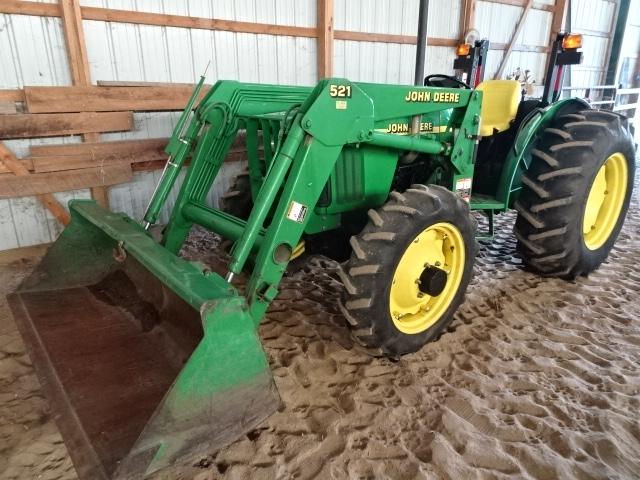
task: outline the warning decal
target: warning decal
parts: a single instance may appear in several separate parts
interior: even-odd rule
[[[457,180],[455,186],[455,190],[457,194],[461,196],[464,200],[468,202],[470,201],[471,194],[472,178],[463,178]]]
[[[298,202],[292,201],[288,209],[286,217],[291,220],[300,223],[304,221],[308,208],[304,205]]]

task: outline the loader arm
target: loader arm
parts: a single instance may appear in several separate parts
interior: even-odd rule
[[[235,241],[227,276],[228,282],[241,272],[251,254],[257,255],[245,297],[255,324],[259,324],[269,304],[277,294],[277,286],[285,270],[293,250],[298,243],[343,148],[348,145],[369,145],[401,151],[415,151],[430,155],[441,154],[449,156],[455,169],[451,182],[452,190],[459,179],[473,177],[473,163],[480,120],[481,93],[468,90],[352,83],[345,79],[322,80],[314,89],[240,84],[236,82],[219,82],[201,102],[195,121],[203,122],[202,133],[194,149],[192,163],[175,205],[163,239],[164,247],[177,254],[194,222]],[[203,204],[239,127],[239,118],[277,113],[287,111],[281,127],[282,142],[273,157],[257,195],[249,218],[244,221]],[[376,126],[395,119],[441,112],[449,108],[458,112],[460,124],[450,142],[439,141],[432,135],[396,135],[379,131]],[[173,185],[168,179],[165,185],[160,184],[159,191],[171,189]]]

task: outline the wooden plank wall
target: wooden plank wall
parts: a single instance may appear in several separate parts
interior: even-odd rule
[[[90,133],[127,131],[133,128],[133,117],[131,112],[105,112],[101,113],[89,112],[78,112],[80,113],[62,114],[57,113],[51,114],[24,114],[0,115],[0,138],[5,139],[23,138],[50,137]]]

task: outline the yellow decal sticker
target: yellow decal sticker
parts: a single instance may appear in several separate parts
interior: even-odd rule
[[[405,102],[420,102],[443,103],[458,103],[460,100],[460,93],[446,92],[418,91],[409,91],[405,97]]]
[[[346,110],[347,108],[347,101],[343,100],[336,100],[336,109],[341,110]]]

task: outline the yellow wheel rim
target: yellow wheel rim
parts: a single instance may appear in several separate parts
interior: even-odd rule
[[[465,245],[460,231],[451,223],[437,223],[423,230],[406,249],[395,270],[390,291],[389,305],[391,317],[397,329],[406,334],[417,334],[425,331],[438,321],[453,301],[462,280],[465,262]],[[438,295],[430,295],[424,292],[424,286],[421,282],[427,269],[431,271],[442,270],[446,275],[446,283]]]
[[[588,249],[595,250],[601,247],[608,240],[618,221],[627,192],[628,176],[627,160],[622,153],[615,153],[607,159],[599,170],[593,182],[587,199],[583,221],[583,238]]]

